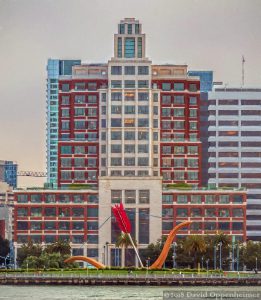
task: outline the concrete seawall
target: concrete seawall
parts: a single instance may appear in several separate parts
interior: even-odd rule
[[[158,276],[110,276],[112,277],[106,276],[102,277],[98,276],[94,277],[84,276],[42,276],[37,275],[33,276],[9,276],[2,275],[0,278],[0,285],[95,285],[99,286],[106,285],[117,285],[162,286],[261,286],[261,277],[251,278],[228,278],[222,277],[182,278],[171,276],[162,277]]]

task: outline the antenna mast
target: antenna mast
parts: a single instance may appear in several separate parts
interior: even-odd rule
[[[244,75],[244,69],[245,59],[243,54],[242,57],[242,88],[244,86],[244,82],[245,78],[244,79],[245,75],[244,77],[245,73]]]

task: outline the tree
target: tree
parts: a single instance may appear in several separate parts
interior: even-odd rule
[[[117,239],[116,243],[116,247],[126,248],[127,249],[128,247],[132,246],[132,244],[128,234],[126,233],[121,233],[119,237]],[[136,246],[137,244],[136,240],[133,240],[134,245]]]
[[[206,251],[206,244],[204,239],[205,238],[199,235],[190,235],[192,236],[187,236],[184,242],[184,252],[188,254],[189,256],[193,257],[194,267],[195,268],[197,268],[197,264],[200,262],[200,258]]]
[[[32,240],[31,242],[30,240],[27,244],[23,244],[21,248],[19,249],[18,250],[17,257],[17,261],[19,265],[22,265],[25,259],[30,256],[36,257],[40,257],[41,253],[42,255],[42,250],[43,250],[41,245],[39,244],[33,244]]]
[[[71,247],[68,241],[66,241],[59,239],[59,240],[51,244],[47,245],[45,249],[44,248],[44,252],[51,254],[52,253],[60,253],[62,255],[70,255],[71,253]]]
[[[243,247],[242,245],[242,255],[241,259],[244,265],[246,265],[247,269],[251,269],[251,270],[256,268],[256,262],[260,270],[261,256],[261,243],[259,242],[248,241]]]

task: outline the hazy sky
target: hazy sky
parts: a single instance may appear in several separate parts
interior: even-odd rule
[[[239,85],[241,81],[241,58],[243,53],[246,59],[245,70],[245,85],[261,85],[261,0],[122,0],[0,0],[0,146],[0,159],[17,161],[21,170],[33,170],[44,171],[46,167],[45,131],[46,115],[45,111],[46,81],[46,63],[48,58],[58,58],[62,59],[79,58],[87,62],[106,62],[113,54],[113,34],[116,33],[119,20],[125,17],[136,17],[143,25],[143,32],[147,34],[147,56],[155,63],[187,63],[190,69],[213,70],[215,79],[233,85]],[[44,181],[39,179],[19,178],[20,185],[35,185]]]

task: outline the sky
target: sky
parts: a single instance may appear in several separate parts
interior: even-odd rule
[[[189,70],[214,70],[214,81],[222,81],[230,86],[239,86],[241,82],[241,66],[242,54],[245,58],[245,85],[261,87],[261,0],[256,0],[66,0],[0,0],[0,160],[16,160],[20,170],[46,171],[46,64],[48,58],[73,59],[81,59],[85,62],[106,62],[113,56],[113,36],[120,20],[126,17],[135,17],[141,21],[146,38],[147,55],[154,64],[161,63],[188,64]],[[19,186],[39,186],[44,182],[44,178],[19,177]]]

